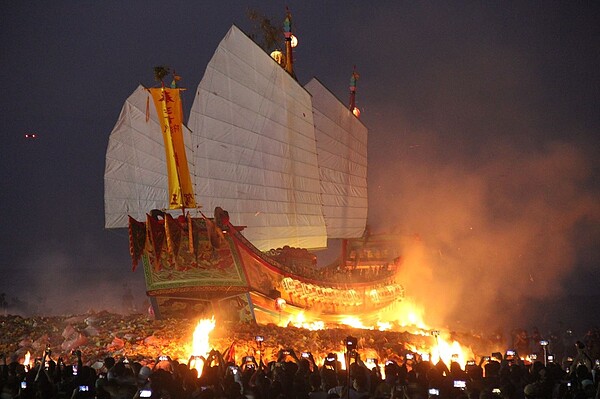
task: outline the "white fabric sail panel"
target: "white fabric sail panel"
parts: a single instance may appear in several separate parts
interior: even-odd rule
[[[328,238],[352,238],[362,236],[365,229],[368,209],[367,176],[367,142],[368,130],[336,97],[315,78],[304,86],[311,93],[314,115],[315,132],[317,144],[318,161],[320,168],[321,192],[324,208],[323,212],[326,222]]]
[[[326,246],[326,232],[322,209],[311,100],[308,92],[303,88],[258,46],[234,25],[219,45],[198,88],[190,114],[189,126],[193,133],[194,156],[191,165],[195,179],[197,200],[203,203],[204,213],[211,216],[215,207],[219,206],[228,211],[233,224],[247,227],[242,234],[261,250],[281,247],[285,245],[308,248],[322,248]]]
[[[147,213],[154,209],[165,209],[168,205],[168,182],[164,144],[160,126],[154,104],[145,88],[140,85],[126,101],[116,124],[110,135],[107,149],[104,180],[105,186],[105,228],[128,227],[128,215],[145,222]],[[192,142],[189,130],[184,125],[184,140],[186,144]],[[149,120],[146,122],[146,110],[149,110]],[[186,148],[189,156],[191,148]]]

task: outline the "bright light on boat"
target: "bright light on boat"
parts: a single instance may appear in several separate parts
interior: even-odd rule
[[[286,303],[285,299],[281,298],[277,298],[276,301],[276,308],[279,310],[281,310],[285,308]]]
[[[270,55],[277,63],[281,65],[283,62],[283,53],[279,50],[274,50]]]

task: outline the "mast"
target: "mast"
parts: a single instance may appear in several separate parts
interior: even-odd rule
[[[350,81],[350,88],[349,86],[350,91],[349,110],[354,114],[356,94],[356,83],[358,78],[358,74],[356,72],[356,68],[354,65],[354,69]],[[344,269],[346,268],[348,242],[347,238],[342,239],[341,260],[341,264]]]
[[[356,106],[356,90],[357,82],[359,78],[359,74],[356,72],[356,68],[354,65],[354,69],[350,80],[350,96],[349,109],[357,118],[360,116],[360,112],[358,108]]]
[[[284,31],[286,50],[285,69],[291,76],[295,77],[293,69],[293,51],[292,38],[293,40],[291,15],[290,11],[286,7],[286,17],[284,21]]]

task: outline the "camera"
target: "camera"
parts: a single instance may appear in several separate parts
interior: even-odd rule
[[[346,347],[348,351],[355,350],[357,347],[357,338],[352,336],[348,336],[346,339]]]
[[[140,392],[139,397],[142,398],[150,398],[152,395],[152,391],[148,389],[141,389]]]
[[[466,389],[466,381],[462,380],[454,380],[453,384],[454,388],[458,388],[462,390]]]
[[[515,351],[513,350],[507,350],[506,352],[506,356],[515,356]]]
[[[530,357],[531,360],[537,360],[537,354],[531,354]]]
[[[501,394],[501,390],[498,388],[493,388],[492,390],[492,394],[499,395]]]
[[[541,340],[539,343],[541,344],[539,345],[546,346],[548,345],[548,341],[546,340]]]
[[[259,335],[258,334],[255,338],[256,342],[262,342],[264,341],[264,337]]]
[[[310,356],[310,352],[302,352],[301,355],[302,358],[309,358]]]
[[[26,389],[27,387],[27,383],[26,381],[22,381],[20,386],[22,390],[23,389]]]
[[[89,390],[89,386],[85,385],[80,385],[79,388],[79,392],[88,392]]]
[[[405,357],[408,360],[413,360],[414,358],[414,354],[410,353],[407,353]]]
[[[547,357],[547,361],[551,363],[554,362],[554,355],[548,355]]]
[[[158,360],[161,361],[168,361],[170,360],[169,356],[164,355],[160,355],[162,356],[159,356]]]
[[[72,373],[75,377],[78,373],[78,366],[77,364],[73,364],[72,367]]]
[[[434,388],[430,388],[428,391],[429,395],[434,396],[439,396],[439,389]]]

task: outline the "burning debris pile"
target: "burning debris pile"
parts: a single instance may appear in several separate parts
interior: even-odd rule
[[[128,359],[146,364],[150,363],[160,355],[167,355],[182,362],[187,362],[191,355],[206,355],[202,353],[194,353],[197,336],[203,336],[208,339],[209,346],[236,359],[238,364],[244,356],[255,356],[257,361],[261,355],[265,362],[275,360],[279,351],[283,349],[293,349],[298,354],[302,351],[311,352],[319,363],[329,353],[344,353],[344,339],[350,335],[358,337],[358,350],[363,358],[377,358],[381,361],[402,357],[408,352],[430,353],[435,357],[435,352],[444,349],[439,340],[459,340],[470,349],[462,349],[461,357],[473,357],[474,353],[490,353],[489,343],[470,335],[439,337],[427,334],[342,328],[314,330],[292,327],[279,327],[272,325],[211,323],[200,323],[196,320],[175,319],[161,320],[150,319],[144,315],[123,316],[106,312],[100,312],[67,317],[40,317],[0,316],[0,353],[4,353],[8,360],[22,361],[29,351],[33,357],[41,357],[47,347],[51,349],[53,360],[62,357],[68,364],[73,350],[81,350],[85,363],[91,364],[108,356]],[[257,342],[256,336],[263,336],[264,342]]]

